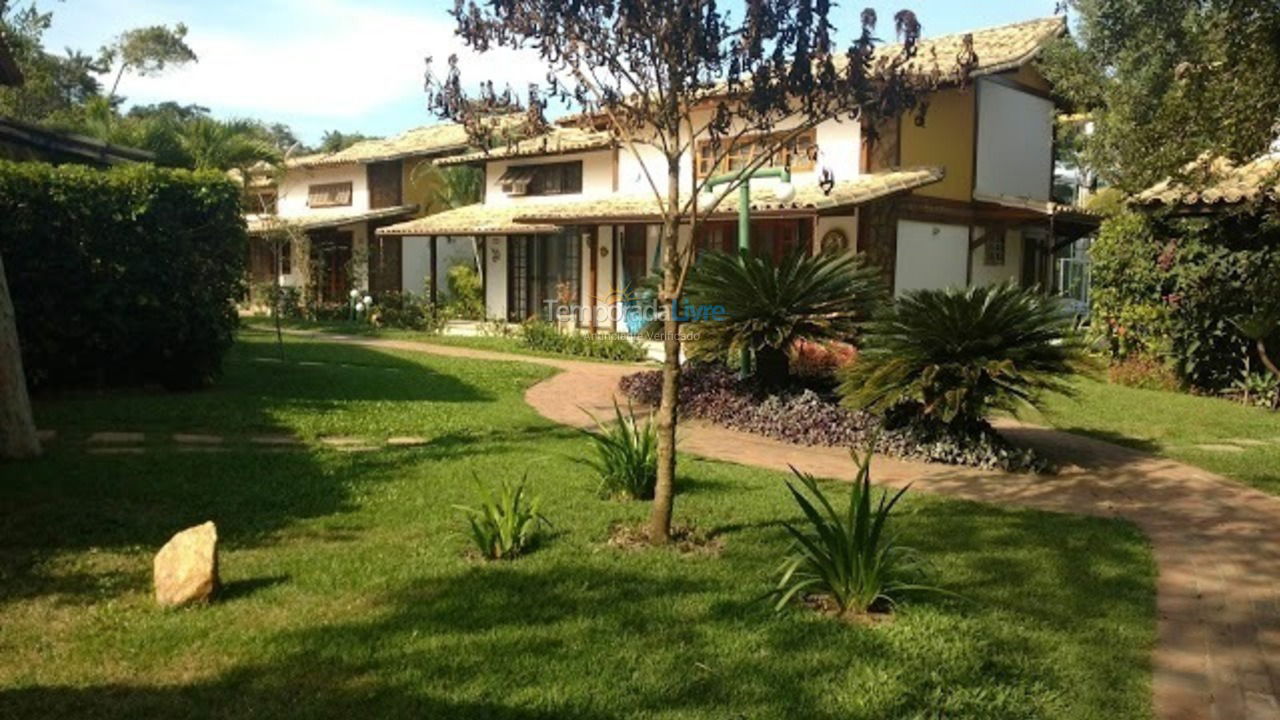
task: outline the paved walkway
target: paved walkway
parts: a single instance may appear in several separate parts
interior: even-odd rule
[[[1013,504],[1051,511],[1128,518],[1150,537],[1158,567],[1158,642],[1153,658],[1154,714],[1162,720],[1280,720],[1280,500],[1194,467],[1065,432],[1007,423],[1001,431],[1059,461],[1066,469],[1053,477],[1020,476],[876,457],[875,482],[893,487],[913,482],[915,489],[983,502]],[[339,340],[378,347],[460,357],[528,362],[559,368],[562,372],[527,390],[526,399],[542,416],[574,427],[590,425],[584,409],[599,415],[611,411],[618,380],[638,367],[522,356],[407,341],[375,340],[338,336]],[[808,448],[698,422],[681,424],[680,450],[710,458],[786,471],[788,464],[819,476],[852,479],[854,470],[846,451],[833,448]]]

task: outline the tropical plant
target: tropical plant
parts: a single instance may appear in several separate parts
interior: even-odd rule
[[[215,169],[220,170],[239,169],[244,170],[260,162],[273,163],[280,161],[280,153],[263,135],[261,126],[250,120],[221,121],[211,118],[201,117],[177,127],[179,146],[189,159],[190,166],[196,169]]]
[[[1058,300],[1010,283],[964,289],[921,290],[908,293],[877,318],[863,337],[859,360],[844,372],[840,392],[849,406],[880,412],[906,408],[910,417],[940,422],[962,430],[982,424],[987,414],[996,409],[1013,409],[1018,403],[1031,402],[1044,391],[1070,392],[1066,377],[1077,370],[1083,353],[1070,315]]]
[[[746,349],[755,353],[757,377],[765,384],[776,385],[786,380],[790,370],[789,354],[798,341],[848,341],[856,336],[862,323],[869,320],[884,294],[878,271],[864,264],[862,256],[830,253],[811,255],[805,247],[796,247],[777,264],[765,257],[757,257],[744,250],[736,254],[712,253],[704,255],[691,273],[686,294],[687,307],[698,309],[697,321],[692,324],[690,354],[695,357],[722,356]]]
[[[891,513],[908,488],[903,488],[891,496],[883,490],[878,499],[873,498],[870,480],[871,450],[864,455],[853,457],[859,468],[845,508],[837,509],[822,490],[813,476],[791,468],[797,482],[786,480],[787,488],[807,520],[804,530],[788,522],[784,527],[793,540],[793,552],[780,567],[778,583],[770,595],[776,598],[775,610],[782,610],[794,599],[829,601],[840,614],[885,610],[896,604],[902,594],[916,590],[939,591],[935,588],[910,582],[921,574],[921,564],[915,551],[897,544],[885,528]]]
[[[541,527],[551,525],[540,511],[540,500],[527,492],[527,472],[517,484],[504,479],[497,494],[486,489],[477,476],[476,481],[480,494],[480,501],[477,507],[458,505],[453,506],[466,515],[474,544],[481,555],[489,560],[511,559],[531,548]]]
[[[482,279],[471,262],[460,262],[451,266],[445,274],[449,297],[449,312],[459,318],[473,320],[483,319],[484,311]]]
[[[586,432],[592,440],[598,459],[590,464],[599,474],[601,496],[646,500],[653,498],[657,477],[657,433],[651,416],[642,422],[636,416],[633,408],[628,404],[628,412],[625,417],[615,399],[615,422],[609,426],[588,413],[598,426],[597,432]]]

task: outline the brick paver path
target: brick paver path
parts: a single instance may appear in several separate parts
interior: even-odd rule
[[[1158,641],[1153,657],[1154,715],[1162,720],[1280,720],[1280,500],[1200,469],[1095,440],[1058,431],[1008,423],[1001,431],[1068,466],[1061,474],[1049,477],[1022,476],[878,457],[875,466],[876,482],[894,487],[913,482],[915,489],[989,503],[1006,503],[1059,512],[1122,517],[1134,522],[1150,537],[1158,567]],[[557,422],[581,427],[591,424],[583,409],[598,415],[611,411],[618,380],[638,367],[521,356],[424,343],[337,337],[339,341],[458,357],[527,362],[556,367],[563,371],[526,391],[526,400],[542,415]],[[852,478],[854,472],[846,450],[802,447],[702,423],[686,422],[681,425],[681,451],[730,462],[783,470],[789,465],[825,478]]]

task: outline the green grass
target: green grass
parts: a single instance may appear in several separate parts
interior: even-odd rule
[[[1136,389],[1082,377],[1075,382],[1076,397],[1048,396],[1039,411],[1027,411],[1021,415],[1026,421],[1043,423],[1165,456],[1215,472],[1273,494],[1280,494],[1280,414],[1237,404],[1219,398],[1201,397],[1180,393]],[[1226,446],[1217,450],[1198,447],[1203,445]]]
[[[274,353],[266,335],[246,331],[216,389],[182,396],[134,392],[38,399],[38,423],[74,434],[97,429],[180,431],[412,434],[433,438],[427,447],[354,454],[316,448],[268,453],[237,444],[224,454],[181,453],[160,442],[138,456],[90,456],[64,436],[42,460],[0,467],[0,717],[140,718],[642,718],[1149,718],[1149,655],[1154,639],[1154,566],[1140,532],[1124,522],[991,507],[909,493],[896,522],[901,542],[922,550],[934,566],[932,582],[966,598],[922,596],[904,605],[891,623],[874,627],[845,624],[798,608],[776,616],[764,599],[789,543],[780,522],[799,519],[780,474],[684,458],[677,518],[711,533],[724,544],[720,556],[617,550],[604,545],[611,524],[639,522],[647,505],[599,500],[591,472],[581,464],[591,445],[578,431],[552,426],[523,404],[521,390],[549,371],[524,364],[481,362],[290,340],[288,358],[348,365],[284,365],[254,360]],[[468,558],[464,521],[450,506],[474,501],[473,474],[491,483],[526,471],[554,528],[534,552],[511,563],[483,564]],[[152,554],[175,530],[212,518],[219,524],[225,597],[208,608],[163,612],[148,595]]]

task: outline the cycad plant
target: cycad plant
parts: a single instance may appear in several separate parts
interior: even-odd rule
[[[906,492],[904,488],[891,496],[885,490],[875,499],[870,482],[870,451],[860,457],[854,455],[859,470],[846,506],[838,509],[821,489],[813,476],[791,468],[798,482],[787,481],[788,489],[807,520],[807,526],[783,525],[793,539],[794,550],[779,570],[779,579],[772,595],[776,598],[775,610],[782,610],[794,599],[826,600],[841,614],[883,610],[895,604],[904,593],[916,590],[938,591],[934,588],[910,582],[921,573],[917,553],[909,548],[899,546],[888,532],[887,523],[894,508]]]
[[[588,432],[598,457],[591,465],[598,472],[600,494],[605,497],[621,497],[638,500],[653,499],[657,477],[657,431],[651,416],[642,421],[637,418],[632,407],[628,404],[628,412],[625,416],[615,400],[615,422],[609,426],[592,416],[598,427],[597,432]]]
[[[503,479],[498,494],[490,493],[476,477],[481,500],[477,507],[454,505],[467,516],[472,538],[480,554],[487,559],[494,560],[514,558],[530,548],[534,542],[540,529],[551,524],[540,511],[540,500],[527,492],[527,473],[517,484]]]
[[[991,411],[1033,401],[1044,391],[1070,392],[1066,378],[1077,370],[1083,353],[1071,317],[1058,300],[1010,283],[964,289],[920,290],[902,296],[870,325],[863,336],[858,361],[844,372],[840,391],[850,407],[882,412],[907,409],[910,416],[967,430],[981,424]]]
[[[883,297],[883,286],[878,271],[865,265],[860,255],[826,253],[811,255],[805,247],[797,247],[778,263],[742,250],[737,254],[707,253],[691,273],[686,292],[686,303],[702,311],[710,307],[724,312],[695,322],[692,334],[697,338],[690,346],[691,355],[718,356],[747,349],[755,353],[757,378],[766,385],[777,385],[789,376],[789,353],[797,340],[823,341],[847,341],[857,336],[860,325],[868,320]]]

